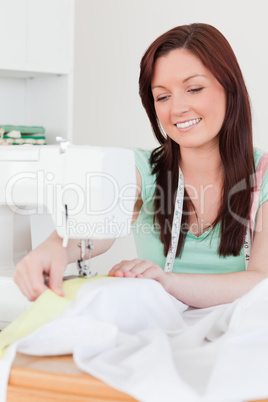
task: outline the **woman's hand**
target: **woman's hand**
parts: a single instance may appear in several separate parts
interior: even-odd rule
[[[161,268],[161,267],[148,260],[134,259],[132,260],[124,260],[114,266],[109,272],[109,276],[122,277],[131,277],[142,278],[153,279],[161,283],[165,289],[167,285],[167,275]]]
[[[48,288],[45,282],[45,276],[48,276],[48,285],[50,289],[59,295],[63,297],[62,282],[63,275],[68,263],[68,250],[62,246],[62,239],[58,236],[56,232],[53,232],[47,240],[27,255],[17,264],[14,276],[14,280],[21,290],[24,295],[31,301],[35,300]]]

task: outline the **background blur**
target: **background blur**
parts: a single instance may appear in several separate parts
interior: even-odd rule
[[[236,55],[246,82],[252,103],[253,111],[255,144],[268,149],[268,139],[266,131],[268,76],[268,58],[267,49],[268,29],[266,8],[267,2],[263,0],[227,0],[220,2],[208,0],[77,0],[76,19],[80,23],[75,26],[77,39],[83,37],[75,47],[75,61],[87,71],[87,80],[79,81],[79,76],[75,76],[75,113],[82,126],[76,125],[74,135],[74,142],[102,145],[119,145],[129,147],[135,146],[150,148],[155,145],[149,124],[138,95],[139,60],[149,45],[157,36],[178,25],[199,22],[212,24],[222,32],[230,43]],[[88,131],[84,129],[87,121]]]
[[[268,59],[267,48],[268,30],[266,6],[268,0],[227,0],[223,1],[207,0],[0,0],[0,124],[45,125],[48,143],[54,143],[57,134],[70,139],[73,143],[106,146],[153,148],[157,145],[138,94],[139,63],[146,49],[157,36],[176,26],[196,22],[211,23],[222,32],[233,48],[242,70],[252,103],[255,146],[268,150],[268,138],[266,131],[268,80]],[[133,259],[136,255],[133,237],[116,240],[115,245],[104,255],[92,260],[92,268],[105,273],[116,263],[124,259]],[[37,229],[44,235],[43,225],[41,230]]]
[[[76,31],[82,31],[85,40],[77,43],[75,56],[76,63],[83,61],[83,67],[88,73],[86,82],[76,77],[75,108],[76,121],[82,124],[76,124],[74,132],[74,142],[80,144],[85,143],[95,145],[153,148],[156,144],[149,124],[138,94],[139,63],[144,51],[157,36],[176,26],[196,22],[209,23],[219,29],[230,43],[236,55],[244,76],[252,104],[255,146],[268,150],[267,120],[268,92],[268,57],[267,50],[268,28],[266,12],[266,0],[227,0],[223,1],[201,0],[78,0],[77,16],[80,24],[75,27]],[[108,252],[92,261],[92,267],[105,270],[120,260],[135,258],[135,249],[132,237],[119,239]],[[87,9],[85,14],[84,7],[86,3]]]

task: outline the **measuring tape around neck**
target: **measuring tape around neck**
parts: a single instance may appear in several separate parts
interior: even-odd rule
[[[178,186],[177,193],[174,210],[172,226],[171,237],[171,242],[167,257],[165,266],[164,271],[167,272],[172,272],[173,267],[177,249],[180,233],[182,214],[183,209],[184,191],[184,178],[181,169],[179,168]]]
[[[178,188],[174,210],[171,235],[171,242],[170,246],[166,260],[164,271],[169,273],[172,272],[176,254],[180,233],[182,214],[183,210],[184,190],[184,178],[181,170],[179,167]],[[246,270],[248,265],[251,251],[250,223],[249,223],[246,230],[245,238],[243,246],[244,250],[245,258]]]

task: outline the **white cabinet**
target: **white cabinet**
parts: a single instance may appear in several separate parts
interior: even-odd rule
[[[74,17],[75,0],[0,0],[0,14],[1,18],[0,29],[0,124],[45,126],[47,143],[54,143],[56,136],[61,136],[72,141],[73,111]],[[0,257],[0,330],[28,307],[29,303],[12,280],[14,269],[13,261],[5,261],[3,255],[7,248],[13,249],[14,263],[19,238],[29,242],[21,248],[29,250],[31,239],[30,233],[36,235],[32,240],[34,246],[38,239],[37,233],[45,238],[48,230],[54,230],[49,226],[51,221],[46,215],[38,217],[38,226],[35,232],[29,233],[29,221],[18,231],[18,226],[10,225],[0,231],[2,250]],[[6,229],[11,230],[10,238],[14,238],[14,243],[7,241]],[[2,205],[0,212],[3,216],[2,222],[6,217],[6,212]]]
[[[55,143],[55,137],[59,135],[72,140],[73,110],[73,70],[74,16],[75,0],[0,0],[0,13],[1,17],[0,34],[0,124],[33,125],[40,125],[45,127],[46,131],[47,143]]]

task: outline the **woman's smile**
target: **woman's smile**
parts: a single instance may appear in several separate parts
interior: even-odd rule
[[[191,129],[195,127],[200,123],[202,119],[200,118],[196,118],[198,119],[193,119],[187,120],[180,122],[179,122],[175,124],[180,131],[186,131]]]

